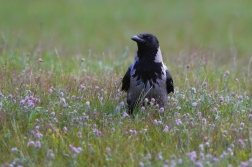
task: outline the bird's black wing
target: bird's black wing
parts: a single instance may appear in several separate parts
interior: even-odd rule
[[[174,92],[174,87],[173,80],[168,70],[166,70],[166,85],[168,95],[170,92]]]
[[[122,89],[120,90],[124,91],[127,91],[130,85],[130,73],[131,69],[129,66],[128,70],[124,76],[122,80]]]

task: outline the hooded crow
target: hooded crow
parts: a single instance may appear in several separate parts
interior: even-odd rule
[[[167,97],[170,92],[174,92],[173,80],[169,72],[167,67],[163,64],[161,52],[158,39],[154,35],[145,33],[144,34],[134,35],[131,39],[137,43],[138,49],[135,59],[134,63],[130,65],[125,75],[122,80],[122,91],[128,92],[127,93],[128,114],[132,114],[134,109],[137,105],[141,104],[143,99],[146,98],[150,99],[154,98],[156,103],[161,107],[165,107],[167,103]]]

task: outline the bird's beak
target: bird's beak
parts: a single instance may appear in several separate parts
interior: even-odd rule
[[[138,44],[138,42],[142,43],[146,42],[144,40],[137,35],[131,37],[132,40],[137,42]]]

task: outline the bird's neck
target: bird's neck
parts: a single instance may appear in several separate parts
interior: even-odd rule
[[[153,49],[153,48],[146,50],[145,48],[144,50],[139,48],[137,54],[137,56],[135,58],[136,61],[143,59],[149,61],[157,63],[161,63],[162,61],[162,55],[160,47],[156,48],[158,49]]]
[[[154,61],[159,63],[163,62],[162,57],[162,55],[160,47],[159,47],[155,57],[155,60]]]

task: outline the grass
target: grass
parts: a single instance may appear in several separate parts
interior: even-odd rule
[[[128,1],[70,1],[34,1],[26,0],[24,4],[14,0],[12,1],[0,1],[1,36],[0,41],[0,162],[2,166],[190,166],[251,166],[251,124],[252,120],[251,79],[251,31],[252,27],[250,1],[190,1],[190,3],[181,1],[138,2]],[[156,35],[160,41],[164,62],[169,68],[174,80],[176,91],[169,96],[169,107],[162,113],[155,105],[136,110],[134,118],[126,115],[126,94],[120,91],[121,80],[129,65],[134,59],[136,44],[130,40],[131,36],[143,32],[150,32]]]

